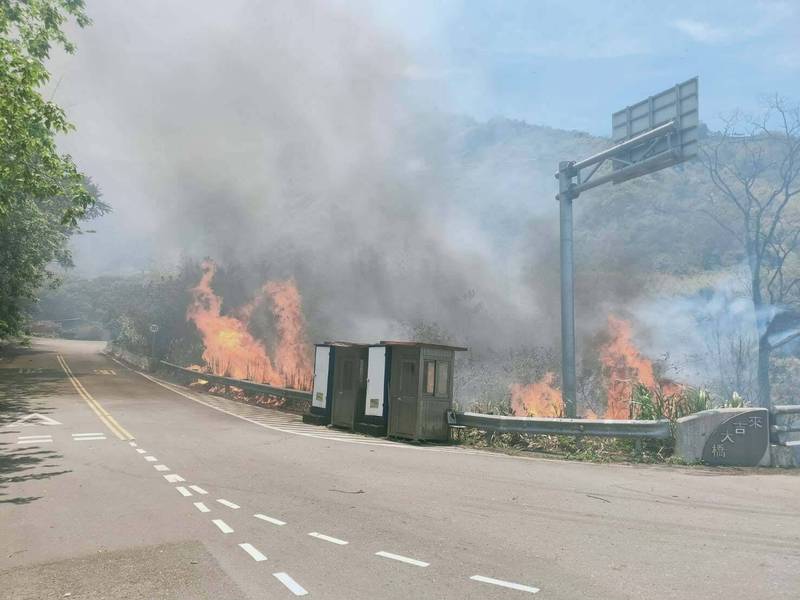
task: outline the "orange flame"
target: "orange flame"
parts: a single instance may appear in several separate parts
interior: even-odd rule
[[[612,337],[600,350],[600,360],[603,366],[603,373],[608,383],[607,392],[607,406],[605,418],[614,419],[630,419],[630,402],[633,388],[638,382],[650,389],[657,387],[652,362],[641,355],[633,342],[631,325],[628,321],[609,315],[608,320],[608,327]]]
[[[263,289],[272,301],[278,335],[281,342],[276,346],[275,359],[282,371],[299,375],[311,373],[312,369],[305,332],[305,324],[301,309],[301,298],[295,283],[291,280],[285,281],[273,281],[266,283]]]
[[[211,261],[203,261],[203,274],[197,286],[192,289],[193,301],[187,310],[187,319],[193,321],[202,336],[204,345],[203,359],[210,370],[215,374],[268,383],[276,386],[309,389],[311,377],[311,367],[302,314],[300,295],[293,281],[267,282],[256,299],[240,309],[239,316],[221,315],[222,299],[214,293],[211,285],[217,266]],[[271,359],[264,343],[254,337],[249,331],[249,319],[258,304],[266,297],[271,301],[278,337],[275,347],[275,361]]]
[[[607,383],[607,408],[602,418],[611,419],[631,419],[631,400],[633,389],[636,384],[642,384],[651,390],[659,389],[667,396],[679,395],[683,388],[680,384],[669,381],[660,381],[656,379],[652,361],[641,355],[633,341],[632,328],[629,322],[614,316],[608,316],[608,325],[610,339],[600,348],[600,361],[603,366],[602,374]],[[560,389],[554,388],[555,374],[549,371],[540,381],[529,385],[512,384],[510,389],[512,412],[518,416],[556,417],[563,415],[563,403]],[[597,419],[598,415],[588,408],[583,413],[584,418]]]
[[[563,413],[562,409],[563,405],[561,391],[553,386],[555,382],[555,373],[548,371],[540,381],[527,385],[511,384],[512,410],[515,416],[561,417]]]

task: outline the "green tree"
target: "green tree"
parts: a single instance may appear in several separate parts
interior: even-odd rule
[[[43,97],[41,88],[49,81],[50,76],[44,64],[54,43],[60,45],[69,53],[75,50],[60,28],[70,16],[82,27],[89,23],[81,0],[0,0],[0,218],[8,218],[10,209],[31,197],[38,198],[61,196],[70,201],[63,215],[64,221],[75,224],[93,204],[93,198],[84,185],[84,179],[69,155],[58,153],[54,136],[72,129],[62,108]]]
[[[50,265],[72,266],[71,255],[67,244],[70,236],[81,231],[79,226],[63,220],[64,212],[70,208],[71,201],[61,196],[37,199],[29,197],[20,199],[6,218],[0,219],[0,338],[19,333],[24,322],[26,305],[35,300],[39,289],[45,284],[56,285],[59,281]],[[87,182],[86,187],[94,199],[92,205],[83,212],[83,219],[92,218],[108,211],[107,205],[96,199],[99,194],[91,184]]]
[[[90,24],[82,0],[0,0],[0,337],[18,333],[21,328],[24,303],[35,297],[36,290],[48,280],[54,280],[48,266],[55,262],[65,266],[71,264],[67,243],[69,236],[79,231],[78,222],[104,212],[108,207],[98,201],[98,192],[78,170],[71,157],[58,151],[55,136],[69,132],[72,128],[62,108],[42,96],[42,89],[51,76],[44,65],[54,45],[72,53],[75,49],[61,29],[68,20],[74,20],[80,28]]]

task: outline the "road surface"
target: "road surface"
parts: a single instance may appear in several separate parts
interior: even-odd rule
[[[311,597],[338,599],[578,599],[797,598],[800,587],[800,478],[793,472],[589,464],[502,455],[454,447],[419,447],[301,424],[295,416],[207,395],[137,373],[101,354],[101,343],[36,339],[31,349],[6,349],[0,362],[0,597],[6,599],[249,599]]]

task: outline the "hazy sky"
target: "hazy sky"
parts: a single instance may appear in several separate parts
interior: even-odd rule
[[[373,13],[380,22],[407,42],[415,61],[406,74],[420,90],[445,83],[450,90],[444,110],[456,110],[482,119],[499,116],[518,118],[537,124],[609,135],[610,112],[698,74],[701,81],[702,118],[713,128],[719,125],[718,116],[738,108],[757,110],[760,96],[775,93],[800,100],[800,0],[753,1],[737,0],[604,0],[517,0],[457,0],[393,1],[376,2],[345,1]]]

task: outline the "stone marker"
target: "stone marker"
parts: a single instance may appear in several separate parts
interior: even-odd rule
[[[766,408],[724,408],[703,411],[678,419],[675,429],[676,444],[675,455],[689,463],[702,462],[715,465],[755,466],[761,464],[769,465],[769,415]]]
[[[702,461],[710,465],[749,466],[758,466],[769,446],[769,421],[766,409],[753,409],[738,413],[719,424],[706,441],[703,450]]]

